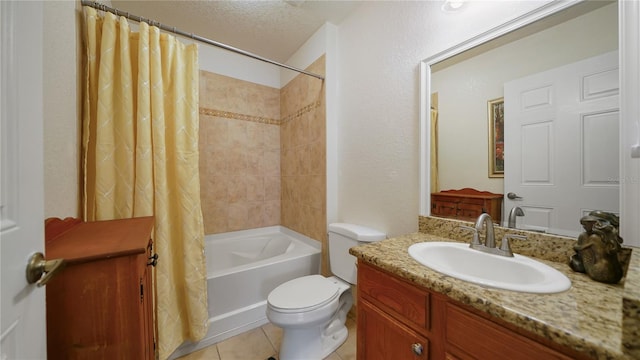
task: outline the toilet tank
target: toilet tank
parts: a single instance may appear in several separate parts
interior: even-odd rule
[[[352,284],[356,284],[357,277],[356,266],[356,258],[348,252],[350,248],[361,244],[382,240],[386,238],[386,234],[374,229],[359,225],[343,223],[331,223],[328,227],[329,264],[332,273],[342,279]]]

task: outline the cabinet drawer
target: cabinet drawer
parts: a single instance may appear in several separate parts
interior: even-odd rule
[[[358,270],[358,282],[357,286],[359,293],[365,295],[386,311],[393,315],[402,317],[406,322],[414,325],[418,328],[428,330],[430,329],[429,312],[430,299],[428,293],[393,277],[370,266],[365,263],[359,263]]]
[[[452,304],[446,304],[446,316],[447,322],[445,331],[447,351],[452,358],[465,359],[516,359],[523,360],[556,359],[569,360],[570,358],[533,340],[513,332],[501,326]]]
[[[457,213],[457,203],[453,202],[438,201],[433,203],[433,213],[438,215],[447,216],[455,216]]]
[[[458,217],[467,218],[476,218],[486,210],[483,208],[482,204],[462,203],[458,203],[457,215]]]

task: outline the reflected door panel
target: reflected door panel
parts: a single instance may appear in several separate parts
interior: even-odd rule
[[[516,199],[505,198],[504,214],[517,205],[524,210],[525,216],[518,218],[518,227],[555,233],[570,236],[577,236],[582,230],[579,219],[592,210],[602,210],[617,213],[619,208],[619,164],[618,160],[619,136],[618,53],[611,52],[506,83],[504,88],[505,110],[505,169],[505,193],[513,192],[522,198]]]

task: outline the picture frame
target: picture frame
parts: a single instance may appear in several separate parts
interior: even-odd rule
[[[499,98],[488,101],[488,112],[489,134],[488,142],[489,144],[489,171],[488,178],[504,178],[504,97]]]

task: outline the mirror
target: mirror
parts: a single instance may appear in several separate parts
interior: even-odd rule
[[[617,50],[618,46],[618,19],[617,2],[592,2],[588,1],[558,10],[549,10],[550,15],[529,24],[507,24],[502,35],[486,41],[475,39],[426,60],[424,66],[430,66],[427,87],[431,96],[429,105],[438,111],[437,152],[437,188],[432,191],[468,188],[505,195],[502,212],[502,224],[506,226],[510,209],[521,204],[507,199],[506,194],[513,189],[505,189],[505,180],[513,175],[506,163],[504,178],[496,174],[490,166],[489,106],[505,96],[504,84],[520,78],[526,77]],[[540,230],[573,237],[582,231],[578,218],[592,209],[576,206],[568,223],[561,226],[536,226],[537,216],[543,221],[557,215],[541,212],[529,211],[529,225],[517,217],[517,227],[532,230]],[[597,209],[619,213],[617,180],[619,171],[616,165],[607,169],[610,176],[593,188],[611,188],[615,192],[606,192],[606,199],[614,198],[613,208]],[[574,170],[576,177],[585,177],[580,173],[587,165],[583,163]],[[570,195],[563,203],[575,203],[575,193]],[[617,127],[604,127],[611,133],[617,134]],[[505,103],[505,123],[509,120],[508,107]],[[601,164],[617,164],[617,161],[608,161]],[[614,145],[614,157],[620,145]],[[583,141],[577,133],[574,140]],[[432,192],[425,188],[425,194]],[[512,171],[518,166],[511,166]]]

